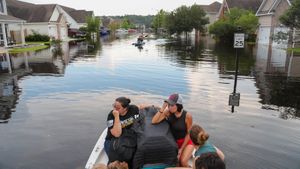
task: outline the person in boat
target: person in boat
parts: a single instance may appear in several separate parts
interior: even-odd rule
[[[121,136],[125,129],[129,129],[131,128],[133,124],[135,119],[139,118],[139,109],[136,105],[132,105],[130,104],[131,100],[129,98],[125,97],[120,97],[116,99],[113,105],[113,108],[108,115],[107,120],[107,125],[108,129],[107,131],[107,135],[105,139],[104,148],[107,155],[109,156],[111,142],[113,138],[117,138]]]
[[[210,153],[205,153],[200,156],[195,158],[194,163],[194,169],[226,169],[226,166],[223,160],[220,158],[218,154],[209,152]]]
[[[137,44],[138,44],[142,43],[144,38],[143,35],[140,35],[137,39]]]
[[[188,162],[192,155],[193,149],[194,151],[194,146],[190,138],[189,133],[190,129],[192,125],[192,116],[190,113],[183,109],[183,105],[181,96],[179,94],[175,93],[175,94],[170,95],[168,99],[165,100],[163,104],[161,109],[156,113],[152,119],[152,124],[156,124],[162,122],[160,121],[166,120],[170,124],[170,128],[178,146],[178,154],[177,159],[178,157],[179,166],[184,167],[189,167]]]
[[[203,128],[196,124],[191,127],[190,134],[189,134],[192,141],[195,146],[196,151],[195,151],[194,155],[195,157],[200,156],[205,153],[216,153],[224,162],[225,157],[223,152],[215,146],[208,141],[209,136],[208,133],[205,132]]]
[[[209,152],[210,153],[205,153],[200,156],[196,157],[195,158],[193,162],[193,166],[192,168],[180,167],[169,167],[166,169],[226,169],[226,166],[223,160],[215,153]]]

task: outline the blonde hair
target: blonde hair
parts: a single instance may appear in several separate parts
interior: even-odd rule
[[[195,145],[199,145],[200,146],[204,144],[205,144],[205,143],[208,139],[209,138],[209,134],[205,132],[203,128],[198,125],[193,125],[191,128],[190,133],[190,137],[192,141]]]

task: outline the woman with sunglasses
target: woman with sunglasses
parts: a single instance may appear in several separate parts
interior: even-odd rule
[[[167,121],[170,125],[171,131],[173,135],[176,140],[178,147],[178,155],[177,157],[179,162],[179,166],[184,167],[189,167],[188,162],[188,161],[191,157],[194,149],[194,146],[191,140],[190,141],[189,131],[192,125],[192,118],[191,114],[183,109],[182,99],[180,95],[178,94],[171,94],[168,99],[164,101],[162,108],[158,111],[152,119],[152,123],[155,124],[159,123],[164,120],[168,120]]]
[[[115,100],[115,101],[113,105],[113,110],[108,114],[107,121],[107,128],[108,126],[107,134],[104,145],[105,152],[109,155],[110,143],[112,139],[113,138],[117,138],[121,136],[124,129],[130,129],[134,122],[139,116],[139,108],[135,105],[130,105],[131,100],[128,98],[124,97],[120,97]]]

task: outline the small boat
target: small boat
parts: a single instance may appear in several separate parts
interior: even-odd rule
[[[91,153],[89,158],[86,164],[85,169],[92,169],[94,165],[100,163],[107,164],[108,162],[108,157],[104,150],[104,145],[105,139],[107,132],[107,127],[102,133],[99,138],[96,144],[93,149],[92,153]]]
[[[157,111],[154,107],[151,107],[140,110],[140,114],[144,117],[144,126],[142,131],[143,139],[138,140],[137,150],[135,154],[136,154],[133,160],[142,158],[146,164],[143,164],[143,167],[150,168],[166,168],[162,166],[171,166],[165,163],[169,163],[176,164],[177,160],[177,145],[170,131],[168,123],[165,121],[155,125],[151,125],[151,120],[153,116]],[[103,164],[108,164],[108,157],[104,149],[104,144],[107,132],[107,127],[102,133],[99,138],[91,153],[89,158],[86,164],[85,169],[92,169],[94,165],[102,163]],[[148,148],[146,152],[142,152],[145,150],[145,145],[149,148],[149,144],[156,145],[152,147],[161,147],[156,149],[149,149]],[[152,164],[147,164],[148,160],[152,161],[153,157],[159,160]],[[189,161],[189,165],[193,166],[192,165],[192,157]],[[169,154],[169,157],[164,155]],[[159,152],[159,154],[156,153]]]
[[[145,45],[145,42],[137,41],[139,42],[133,43],[132,44],[132,45],[137,46],[137,47]]]

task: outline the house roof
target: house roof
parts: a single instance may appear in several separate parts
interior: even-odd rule
[[[6,0],[7,4],[7,6],[8,14],[18,18],[20,18],[27,21],[28,22],[49,22],[51,17],[53,13],[53,11],[56,6],[55,4],[41,5],[32,4],[32,3],[23,2],[15,0]]]
[[[267,5],[267,0],[263,0],[263,1],[260,6],[256,13],[257,16],[264,15],[272,15],[274,11],[274,7],[275,9],[281,1],[282,0],[273,0],[273,2],[268,4],[269,5],[271,5],[267,8],[264,7]],[[291,5],[292,1],[293,0],[286,0],[289,5]]]
[[[78,10],[64,6],[59,5],[77,22],[78,23],[84,23],[88,22],[86,20],[88,16],[93,16],[93,11],[79,10]]]
[[[258,10],[260,6],[263,1],[264,0],[223,0],[226,1],[229,9],[232,8],[236,7],[239,8],[253,11],[255,14],[257,10]]]
[[[0,14],[0,23],[1,21],[8,22],[14,22],[21,23],[19,22],[24,22],[26,21],[19,18],[14,17],[9,15],[4,15]]]
[[[219,10],[222,4],[216,1],[212,3],[209,5],[200,5],[203,10],[207,13],[215,13],[219,12]]]

